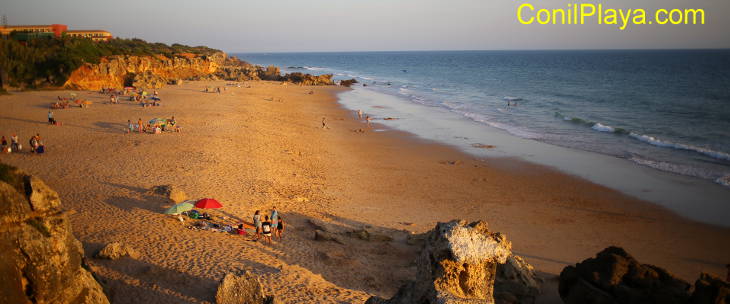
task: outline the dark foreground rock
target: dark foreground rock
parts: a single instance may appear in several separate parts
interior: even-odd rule
[[[271,304],[275,303],[273,296],[266,296],[261,285],[256,276],[247,271],[241,275],[237,275],[230,273],[226,274],[218,287],[216,295],[216,304]]]
[[[712,275],[706,273],[702,273],[699,279],[695,282],[694,291],[690,299],[690,303],[695,304],[723,304],[730,303],[730,283]]]
[[[379,303],[399,304],[414,303],[494,303],[493,289],[496,273],[497,265],[505,263],[511,254],[511,245],[502,234],[490,232],[486,223],[481,221],[468,224],[464,221],[452,221],[447,223],[440,223],[431,231],[426,236],[423,249],[416,261],[417,269],[416,280],[403,285],[394,297],[388,300],[377,297],[370,298],[366,303],[374,304]]]
[[[0,164],[0,204],[4,207],[0,208],[0,303],[109,303],[99,284],[82,265],[83,252],[81,244],[71,233],[67,214],[60,209],[60,200],[56,192],[49,188],[40,180],[11,167]]]
[[[596,258],[590,258],[574,266],[565,267],[560,275],[559,292],[562,299],[566,304],[581,303],[664,303],[668,304],[679,303],[688,303],[690,296],[690,284],[675,277],[662,268],[646,264],[641,264],[620,247],[608,247],[597,254]]]

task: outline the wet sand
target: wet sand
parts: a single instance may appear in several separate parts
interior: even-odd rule
[[[95,103],[86,109],[75,108],[53,111],[63,126],[46,125],[47,106],[65,91],[39,91],[0,96],[0,136],[17,132],[25,146],[31,134],[40,133],[48,147],[45,155],[20,154],[0,155],[0,160],[39,176],[60,193],[64,207],[76,211],[70,216],[74,234],[82,241],[89,256],[108,242],[123,241],[139,250],[141,258],[110,261],[87,259],[114,303],[157,302],[161,303],[212,302],[218,281],[228,272],[246,269],[260,275],[266,289],[285,303],[319,303],[361,302],[371,295],[391,296],[415,271],[411,262],[418,249],[403,242],[404,231],[416,233],[430,230],[436,222],[458,218],[487,221],[492,229],[506,234],[516,253],[524,256],[551,284],[562,268],[591,256],[609,245],[620,245],[642,262],[658,265],[692,283],[702,271],[724,276],[724,265],[730,261],[730,229],[689,221],[653,204],[633,199],[610,189],[553,170],[512,159],[478,159],[447,146],[431,143],[397,131],[374,132],[337,104],[335,95],[341,88],[285,86],[269,82],[251,82],[251,88],[230,87],[221,94],[201,92],[206,85],[221,85],[225,82],[193,82],[161,89],[162,107],[145,108],[130,104],[105,104],[109,97],[93,92],[76,92]],[[289,224],[283,241],[270,245],[229,234],[190,230],[174,218],[160,214],[170,203],[145,193],[151,186],[175,184],[193,198],[214,197],[226,207],[213,213],[234,222],[248,220],[255,210],[268,210],[275,205]],[[347,239],[345,245],[312,241],[313,229],[306,221],[314,217],[345,227],[369,226],[397,237],[395,242],[378,242]],[[127,120],[174,117],[182,127],[182,133],[124,134]],[[556,289],[546,290],[543,302],[556,302]],[[326,117],[327,128],[322,128],[322,117]]]

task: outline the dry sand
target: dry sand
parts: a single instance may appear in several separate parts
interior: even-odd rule
[[[116,105],[106,104],[108,97],[94,92],[76,92],[95,103],[88,109],[55,110],[55,116],[64,126],[46,125],[47,106],[59,95],[68,96],[66,91],[36,91],[0,96],[0,136],[17,132],[25,146],[31,134],[40,133],[48,149],[45,155],[20,154],[0,155],[0,160],[39,176],[60,193],[64,207],[76,211],[70,218],[74,233],[83,242],[87,256],[91,256],[105,244],[117,240],[131,245],[141,253],[141,258],[110,261],[88,258],[88,262],[102,282],[113,303],[190,303],[213,302],[217,282],[228,272],[248,269],[260,275],[266,289],[285,303],[361,303],[371,295],[391,296],[401,284],[415,273],[412,261],[418,249],[402,242],[403,231],[424,232],[437,222],[458,218],[489,221],[491,229],[505,233],[518,254],[525,256],[547,280],[549,286],[540,302],[558,301],[554,277],[566,266],[591,256],[609,245],[620,245],[642,262],[659,265],[693,283],[701,271],[724,275],[724,265],[730,261],[730,230],[685,220],[655,205],[630,198],[606,188],[545,168],[511,159],[476,159],[452,148],[423,141],[397,131],[373,132],[336,103],[335,94],[341,88],[286,86],[270,82],[250,82],[251,88],[230,87],[221,94],[201,92],[206,85],[223,86],[225,82],[193,82],[160,90],[164,106],[145,108],[125,102]],[[255,210],[269,211],[275,205],[289,224],[283,241],[270,245],[223,233],[190,230],[174,218],[160,213],[172,204],[146,193],[152,185],[175,184],[194,198],[214,197],[226,207],[214,213],[233,223],[241,219],[248,221]],[[346,245],[313,241],[310,217],[349,227],[369,226],[397,237],[394,243],[346,239]],[[124,134],[127,120],[174,117],[184,129],[181,133],[149,134]],[[322,116],[327,118],[328,129],[321,128]]]

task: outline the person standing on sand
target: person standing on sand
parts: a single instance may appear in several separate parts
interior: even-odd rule
[[[15,134],[14,134],[10,137],[11,143],[11,150],[14,152],[20,151],[21,147],[19,143],[19,139],[17,135]]]
[[[367,126],[370,127],[371,127],[371,121],[372,119],[368,114],[365,119],[367,123]]]
[[[284,228],[284,221],[282,217],[279,217],[278,220],[276,228],[275,232],[274,230],[275,236],[277,236],[280,242],[282,239],[282,235]]]
[[[262,232],[264,240],[271,244],[271,240],[272,226],[271,222],[269,222],[269,217],[267,216],[265,216],[265,220],[262,224]]]
[[[49,110],[48,113],[48,123],[51,124],[55,124],[55,119],[54,119],[52,110]]]
[[[138,129],[139,133],[142,133],[143,131],[143,123],[140,117],[138,120]]]
[[[277,227],[279,214],[278,213],[275,206],[273,208],[272,206],[271,221],[271,225],[273,229],[276,229]]]
[[[357,110],[357,115],[359,120],[362,120],[362,116],[363,114],[362,110],[358,109],[360,110]]]
[[[262,225],[261,217],[260,212],[259,210],[256,210],[254,215],[253,216],[253,220],[255,228],[256,234],[256,238],[257,240],[261,237],[260,236]]]
[[[325,129],[330,129],[327,126],[326,121],[326,117],[323,117],[322,120],[322,128]]]
[[[130,121],[132,120],[128,120],[128,123],[127,134],[129,134],[134,131],[134,126],[132,122]]]
[[[2,136],[2,138],[0,140],[1,143],[0,143],[2,150],[2,152],[6,152],[7,151],[7,147],[8,143],[6,138],[4,137],[6,136]]]

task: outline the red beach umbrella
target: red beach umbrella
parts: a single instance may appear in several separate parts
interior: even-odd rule
[[[209,198],[205,198],[196,202],[195,205],[196,208],[209,209],[215,209],[223,207],[217,200]]]

